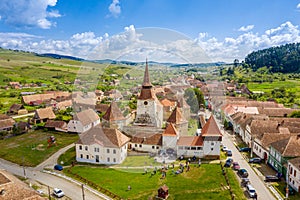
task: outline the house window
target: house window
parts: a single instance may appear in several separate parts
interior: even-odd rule
[[[214,142],[211,142],[212,147],[214,144]]]
[[[83,158],[83,154],[80,154],[80,158]]]
[[[86,155],[86,159],[89,159],[89,155]]]
[[[107,161],[108,162],[110,162],[110,158],[108,156]]]
[[[190,147],[186,147],[183,149],[187,150],[190,150]]]
[[[191,150],[196,150],[196,147],[191,147]]]
[[[110,149],[107,149],[107,153],[110,153]]]
[[[152,146],[152,149],[155,149],[155,146]]]
[[[142,145],[142,144],[140,144],[139,146],[141,149]]]
[[[85,150],[88,151],[88,146],[85,146]]]
[[[136,145],[135,143],[135,147],[138,147],[137,143]]]
[[[296,170],[294,170],[294,177],[296,177]]]
[[[290,174],[292,174],[293,168],[291,166],[290,170]]]
[[[116,162],[116,158],[113,158],[113,162],[115,163]]]
[[[113,150],[113,154],[116,154],[116,150],[114,148]]]
[[[159,149],[159,146],[157,146],[156,149]]]
[[[178,149],[183,150],[183,147],[181,146],[180,145]]]
[[[215,150],[213,149],[215,148],[211,148],[211,151]]]
[[[79,149],[80,150],[82,150],[82,146],[80,144]]]

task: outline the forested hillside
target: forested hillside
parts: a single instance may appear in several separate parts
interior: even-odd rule
[[[300,43],[291,43],[293,44],[288,44],[276,47],[272,47],[270,48],[257,51],[251,53],[246,56],[244,66],[249,67],[254,71],[258,70],[258,69],[266,66],[268,68],[269,72],[274,72],[291,73],[300,72]]]

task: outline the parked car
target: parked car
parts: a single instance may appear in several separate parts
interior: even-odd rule
[[[53,195],[59,198],[60,198],[64,196],[64,192],[60,189],[58,188],[54,188],[53,193]]]
[[[247,178],[242,178],[241,181],[241,185],[244,187],[248,185],[249,183],[250,185],[250,180]]]
[[[238,150],[241,152],[251,152],[251,148],[247,147],[243,147]]]
[[[238,173],[242,178],[247,178],[248,177],[248,173],[246,169],[240,169],[239,168]]]
[[[225,167],[230,167],[233,162],[233,159],[232,158],[228,158],[225,163],[224,166]]]
[[[276,182],[281,180],[281,178],[273,175],[266,175],[265,177],[265,181],[268,182]]]
[[[240,168],[240,166],[238,162],[233,162],[233,169],[235,170],[239,170]]]
[[[249,163],[261,163],[262,161],[262,159],[258,157],[254,157],[254,158],[249,159]]]
[[[257,195],[255,190],[253,186],[250,184],[249,183],[246,187],[247,193],[249,194],[250,198],[253,198]]]
[[[231,150],[227,150],[226,154],[228,155],[226,156],[232,156],[232,151]]]
[[[222,151],[226,152],[228,149],[226,146],[223,146],[222,149]]]
[[[57,164],[57,165],[54,166],[54,169],[60,171],[64,170],[63,169],[63,166]]]

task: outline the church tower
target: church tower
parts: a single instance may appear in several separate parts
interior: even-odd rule
[[[160,128],[162,127],[163,117],[163,107],[159,101],[158,100],[153,90],[153,87],[150,81],[150,78],[148,68],[148,63],[146,59],[146,65],[144,74],[144,78],[141,91],[137,101],[137,113],[135,122],[134,125],[152,126]]]

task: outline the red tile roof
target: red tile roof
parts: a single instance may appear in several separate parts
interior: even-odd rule
[[[178,134],[178,132],[172,123],[169,123],[166,128],[163,134],[163,136],[177,136]]]
[[[283,157],[299,157],[300,155],[300,135],[292,135],[292,136],[286,139],[282,140],[272,143],[271,142],[271,146],[277,150],[279,152],[280,152]]]
[[[103,117],[103,119],[107,120],[108,121],[125,120],[125,119],[123,115],[116,102],[114,101],[113,101],[107,110]]]
[[[181,136],[177,142],[177,146],[203,146],[203,138],[200,136]]]
[[[187,122],[186,121],[183,117],[179,108],[177,107],[176,107],[171,114],[167,121],[167,122],[177,124],[179,124],[183,122]]]
[[[158,133],[154,134],[151,134],[139,133],[135,135],[131,138],[131,143],[145,144],[150,145],[162,145],[162,134]]]
[[[212,114],[211,116],[202,129],[201,136],[205,137],[206,136],[222,136],[222,134]]]
[[[74,120],[80,121],[81,122],[83,126],[90,124],[100,119],[99,118],[99,117],[95,111],[91,109],[86,109],[88,110],[85,110],[75,114],[74,116]]]

